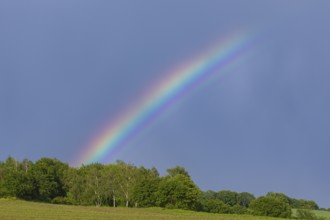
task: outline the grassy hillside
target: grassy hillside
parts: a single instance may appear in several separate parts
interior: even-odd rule
[[[99,208],[95,207],[71,206],[63,205],[57,205],[16,200],[0,199],[0,220],[15,219],[69,219],[81,219],[85,220],[90,219],[124,220],[205,220],[250,220],[254,219],[261,220],[271,220],[276,218],[259,217],[251,216],[225,215],[213,214],[179,210],[166,210],[159,208],[150,208],[146,209],[138,208],[115,208],[103,207]]]
[[[324,217],[328,219],[330,219],[330,211],[315,210],[314,213],[315,213],[317,217]]]
[[[330,220],[330,211],[316,210],[311,210],[311,212],[315,214],[317,218],[318,217],[325,218],[326,220]],[[297,209],[293,209],[292,212],[293,216],[296,217]]]

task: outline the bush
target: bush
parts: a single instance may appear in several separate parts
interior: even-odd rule
[[[156,204],[161,207],[181,209],[186,209],[195,210],[200,195],[200,191],[198,188],[190,178],[186,176],[181,174],[177,174],[176,176],[172,177],[167,176],[162,179],[159,184],[158,192],[156,193],[157,197]]]
[[[252,214],[256,215],[265,216],[277,217],[286,218],[290,218],[292,213],[291,208],[288,204],[284,202],[277,198],[261,196],[255,200],[250,204],[250,209],[252,210]]]
[[[212,213],[219,213],[228,214],[233,213],[232,209],[230,206],[219,200],[201,200],[200,203],[201,207],[201,211]]]
[[[246,214],[247,212],[247,208],[238,204],[234,205],[232,208],[232,212],[235,214]]]
[[[54,197],[56,198],[52,199],[51,203],[56,204],[72,204],[69,200],[68,198],[64,197]]]

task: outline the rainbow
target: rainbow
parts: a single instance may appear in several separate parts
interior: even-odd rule
[[[194,87],[199,84],[208,77],[236,59],[250,44],[252,39],[252,35],[242,34],[234,34],[219,43],[214,44],[207,50],[197,57],[175,68],[167,74],[165,78],[157,83],[140,96],[141,98],[120,115],[99,133],[91,141],[78,156],[79,157],[76,161],[76,165],[86,164],[96,162],[104,162],[109,159],[120,146],[122,146],[135,134],[143,129],[154,118],[165,109],[173,104],[179,98]]]

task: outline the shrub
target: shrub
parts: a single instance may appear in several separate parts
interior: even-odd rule
[[[286,218],[290,218],[292,213],[291,208],[288,204],[284,202],[277,198],[261,196],[255,200],[250,204],[250,209],[252,210],[252,214],[257,215],[266,216],[277,217]]]
[[[232,208],[232,212],[235,214],[246,214],[247,212],[247,208],[238,204],[234,205]]]
[[[56,204],[72,204],[72,202],[70,202],[68,198],[64,197],[54,197],[56,198],[52,199],[51,203]]]
[[[200,200],[201,206],[201,211],[212,213],[219,213],[228,214],[232,213],[232,209],[230,206],[219,200],[202,200],[201,202]]]

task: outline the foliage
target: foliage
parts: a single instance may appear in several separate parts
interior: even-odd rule
[[[310,209],[315,210],[319,209],[319,208],[315,201],[310,200],[298,199],[292,198],[282,193],[274,192],[268,192],[266,196],[269,197],[277,198],[284,202],[288,204],[293,208],[300,209]]]
[[[201,211],[213,213],[217,213],[228,214],[233,213],[233,211],[230,206],[226,204],[222,201],[214,199],[212,200],[208,199],[208,200],[205,199],[200,201],[200,206],[201,204],[200,211]]]
[[[173,208],[186,209],[195,209],[200,195],[200,191],[198,188],[189,177],[181,174],[178,174],[173,177],[167,176],[162,178],[159,184],[159,188],[157,194],[157,204],[161,207]]]
[[[253,194],[246,192],[242,192],[237,195],[237,203],[241,206],[248,208],[250,204],[254,199],[255,201],[255,196]]]
[[[318,209],[317,205],[314,201],[291,198],[281,193],[270,192],[264,197],[255,198],[252,194],[245,192],[240,193],[227,190],[201,192],[184,167],[177,166],[167,170],[167,175],[160,177],[158,171],[154,168],[149,169],[120,161],[114,164],[105,165],[97,163],[82,166],[78,168],[70,167],[66,164],[56,159],[48,158],[42,158],[34,163],[27,159],[18,162],[14,157],[9,157],[4,161],[0,161],[0,198],[14,197],[27,200],[47,202],[57,204],[66,204],[96,206],[111,206],[116,207],[120,206],[133,207],[152,207],[156,206],[175,209],[185,209],[216,213],[224,213],[245,214],[251,212],[256,215],[264,215],[282,217],[289,217],[291,212],[289,206],[307,209]]]
[[[133,196],[135,203],[136,201],[136,206],[143,207],[151,207],[156,206],[157,194],[158,189],[160,180],[159,175],[156,169],[154,168],[150,170],[146,169],[142,167],[141,169],[140,167],[140,174],[138,182],[135,184],[133,192]]]
[[[134,184],[137,182],[138,176],[138,168],[131,164],[126,164],[125,162],[121,161],[117,161],[117,165],[119,169],[118,176],[117,175],[118,180],[118,184],[119,190],[121,194],[125,201],[125,206],[128,207],[131,201],[131,196],[132,198],[134,188]]]
[[[36,182],[31,173],[26,173],[22,171],[14,171],[7,174],[4,183],[6,186],[8,195],[17,197],[18,198],[31,200],[37,196],[37,191]]]
[[[176,166],[176,167],[168,169],[167,170],[168,176],[173,177],[180,174],[186,176],[190,178],[190,176],[188,172],[185,168],[180,166]]]
[[[291,204],[292,208],[305,209],[307,209],[318,210],[319,208],[316,202],[311,200],[297,199],[291,199]]]
[[[215,200],[216,199],[216,195],[217,193],[215,191],[209,190],[204,192],[201,192],[201,199],[211,200]]]
[[[219,191],[216,195],[216,199],[223,201],[224,203],[230,206],[235,206],[233,205],[237,204],[238,194],[239,193],[227,190],[222,190],[224,191]]]
[[[262,196],[254,200],[250,205],[250,210],[251,208],[253,214],[257,215],[266,216],[277,217],[286,218],[290,218],[292,213],[291,211],[291,207],[286,203],[277,198],[271,197]]]
[[[265,195],[268,197],[277,198],[282,201],[288,204],[292,203],[291,202],[291,198],[286,195],[282,193],[274,192],[269,192]]]
[[[36,162],[32,167],[31,171],[36,183],[37,189],[38,190],[37,195],[37,199],[48,202],[58,196],[67,196],[64,187],[64,171],[68,169],[68,165],[63,163],[56,159],[46,158],[42,158]]]
[[[244,206],[242,206],[238,204],[237,204],[233,206],[232,209],[232,213],[237,214],[244,214],[248,213],[248,209]]]

